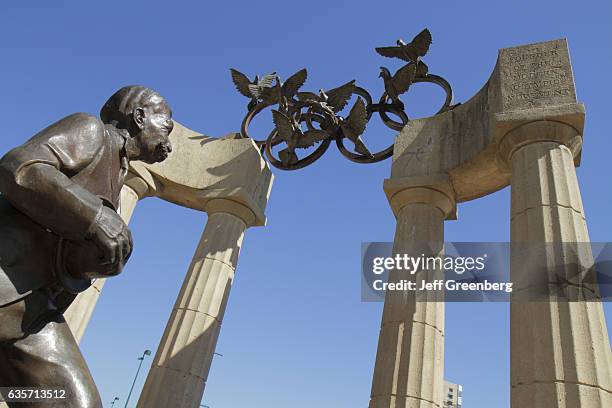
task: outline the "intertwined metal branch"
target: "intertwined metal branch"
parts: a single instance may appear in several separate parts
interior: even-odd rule
[[[255,116],[268,107],[277,106],[272,111],[273,122],[275,126],[266,139],[253,139],[262,149],[267,160],[278,169],[293,170],[305,167],[320,158],[334,140],[341,154],[350,160],[359,163],[373,163],[389,158],[393,153],[393,144],[378,152],[371,152],[360,138],[375,111],[387,127],[399,132],[408,123],[409,118],[399,97],[408,91],[412,83],[427,82],[441,86],[446,94],[444,103],[437,113],[441,113],[455,107],[451,85],[444,78],[429,73],[427,65],[420,59],[427,53],[432,40],[429,30],[424,29],[409,44],[399,39],[395,46],[375,48],[380,55],[405,61],[404,65],[393,74],[385,67],[381,67],[380,76],[384,83],[384,91],[376,104],[367,90],[356,85],[355,79],[328,91],[321,90],[317,93],[300,91],[307,78],[307,69],[302,69],[283,82],[275,72],[260,78],[256,76],[253,81],[235,69],[231,69],[232,79],[238,91],[249,99],[248,112],[242,123],[241,136],[250,139],[249,126]],[[358,97],[346,117],[340,115],[354,94]],[[316,146],[315,150],[302,158],[298,158],[297,150]],[[274,156],[272,148],[283,143],[286,147],[278,152],[278,159]],[[347,149],[344,144],[345,137],[354,144],[354,152]],[[393,120],[389,117],[390,112],[402,121]]]

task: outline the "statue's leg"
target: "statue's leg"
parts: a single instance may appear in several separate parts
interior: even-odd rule
[[[44,407],[53,408],[102,408],[102,402],[92,377],[69,327],[62,317],[58,316],[54,321],[48,323],[39,331],[17,340],[0,342],[0,386],[50,388],[60,388],[66,390],[66,399],[46,402]],[[40,403],[16,403],[15,408],[41,407]]]

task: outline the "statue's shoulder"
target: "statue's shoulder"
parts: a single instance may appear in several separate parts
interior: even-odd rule
[[[54,157],[58,159],[61,167],[75,171],[87,165],[98,153],[104,144],[105,137],[105,125],[99,118],[87,113],[74,113],[55,122],[32,137],[21,149],[24,153],[37,156],[44,155],[47,150],[53,152]]]
[[[105,137],[105,125],[99,118],[90,114],[79,112],[65,117],[59,120],[42,131],[42,139],[46,141],[49,145],[57,147],[58,150],[71,151],[80,155],[84,154],[86,155],[91,154],[99,149],[102,144]]]
[[[71,133],[75,136],[83,137],[89,139],[98,139],[104,138],[105,126],[101,119],[88,113],[79,112],[69,115],[49,127],[56,127],[65,131],[61,133]]]

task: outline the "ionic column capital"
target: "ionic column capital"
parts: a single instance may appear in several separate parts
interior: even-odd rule
[[[205,210],[209,216],[214,213],[227,213],[235,216],[241,219],[246,225],[248,227],[255,225],[256,220],[256,216],[253,210],[252,210],[247,206],[239,202],[224,198],[215,198],[210,200],[206,203]]]
[[[402,208],[409,204],[428,204],[440,210],[447,220],[453,220],[457,219],[457,211],[455,193],[450,182],[448,175],[444,174],[439,175],[408,177],[385,179],[383,187],[396,218]]]
[[[571,152],[573,157],[577,159],[582,147],[582,136],[578,130],[569,124],[557,121],[549,120],[538,120],[519,125],[506,133],[502,136],[498,144],[498,153],[502,161],[507,164],[511,162],[512,156],[517,150],[529,144],[551,142],[560,144],[568,147]]]

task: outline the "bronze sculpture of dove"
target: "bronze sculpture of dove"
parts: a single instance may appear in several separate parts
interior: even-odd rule
[[[354,92],[356,86],[354,79],[336,88],[326,91],[320,89],[318,94],[311,92],[300,92],[296,95],[301,102],[306,102],[312,111],[317,112],[323,115],[323,119],[320,123],[322,128],[332,133],[336,132],[339,124],[337,114],[345,108]]]
[[[303,149],[311,147],[329,137],[329,133],[325,131],[316,129],[310,129],[305,132],[303,132],[296,120],[292,117],[278,110],[272,110],[273,118],[274,123],[279,136],[286,144],[287,148],[280,151],[279,156],[284,166],[289,166],[299,162],[295,149]]]
[[[274,80],[276,77],[276,73],[273,73],[266,75],[261,79],[256,75],[253,81],[250,81],[247,76],[235,69],[230,68],[232,80],[237,90],[243,95],[251,99],[248,105],[248,109],[251,110],[259,101],[259,97],[265,90],[273,87]]]
[[[328,108],[331,112],[336,113],[341,111],[345,108],[353,93],[355,88],[355,80],[352,80],[336,88],[326,91],[321,88],[318,95],[312,92],[298,92],[296,97],[300,100],[322,105]]]
[[[358,98],[355,104],[351,109],[350,113],[346,119],[340,118],[340,127],[342,134],[355,144],[355,151],[365,156],[372,157],[373,155],[361,140],[360,135],[364,133],[368,120],[367,113],[367,109],[365,104],[361,98]]]
[[[417,69],[415,64],[408,64],[401,68],[392,76],[389,70],[384,67],[380,67],[381,71],[379,77],[383,78],[385,91],[388,96],[392,100],[392,104],[396,105],[400,110],[404,110],[404,103],[399,99],[399,95],[405,93],[413,82],[416,76],[416,71]]]
[[[418,63],[416,62],[427,53],[432,42],[432,36],[428,29],[426,28],[416,35],[410,43],[405,43],[402,39],[397,40],[397,45],[388,47],[379,47],[375,49],[382,56],[390,58],[398,58],[408,62]]]
[[[401,59],[403,65],[399,69],[380,66],[380,76],[384,83],[384,93],[377,99],[353,80],[332,89],[321,89],[317,92],[301,91],[307,77],[307,69],[301,69],[284,82],[276,75],[267,78],[267,82],[262,85],[256,76],[254,81],[232,69],[232,77],[237,88],[243,94],[251,98],[250,109],[242,122],[240,136],[251,139],[248,128],[255,116],[269,107],[273,107],[274,130],[267,138],[253,139],[273,166],[286,170],[294,170],[308,165],[319,159],[334,140],[342,156],[358,163],[375,163],[393,156],[394,144],[384,149],[370,151],[362,139],[367,123],[375,112],[381,118],[384,124],[395,131],[401,131],[411,120],[405,111],[405,106],[401,99],[414,83],[429,83],[441,87],[446,95],[443,105],[435,114],[440,114],[456,107],[453,103],[453,93],[450,83],[440,76],[428,73],[428,67],[422,60],[432,44],[432,35],[426,27],[408,43],[399,38],[393,46],[377,47],[376,52],[384,57]],[[351,140],[355,145],[351,150],[344,146],[344,138]],[[285,149],[275,149],[279,143],[287,144]],[[297,149],[305,149],[311,147],[308,151],[296,154]],[[345,114],[351,104],[350,113]]]
[[[379,47],[375,49],[382,56],[390,58],[398,58],[407,62],[411,62],[417,66],[417,76],[425,76],[428,71],[428,67],[421,61],[421,57],[426,55],[432,42],[431,32],[426,28],[416,35],[410,43],[406,43],[401,39],[397,39],[397,46],[383,47]]]
[[[304,68],[289,77],[286,81],[282,83],[281,88],[282,93],[283,97],[289,99],[293,98],[304,84],[307,79],[307,70]]]
[[[282,111],[287,112],[289,101],[291,101],[305,82],[307,78],[307,69],[302,69],[291,76],[283,83],[278,76],[275,76],[276,84],[273,86],[261,89],[261,93],[255,86],[250,86],[253,93],[257,95],[259,101],[269,105],[278,104]]]

